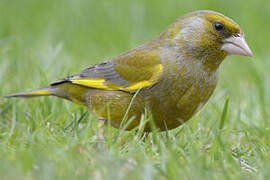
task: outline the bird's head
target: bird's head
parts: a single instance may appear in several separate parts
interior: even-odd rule
[[[166,32],[162,36],[166,43],[165,44],[166,46],[173,47],[179,50],[179,52],[184,53],[183,56],[190,57],[198,59],[199,58],[205,59],[206,58],[212,57],[211,61],[212,60],[216,60],[218,64],[228,55],[234,55],[253,56],[252,52],[244,39],[244,35],[242,31],[238,25],[234,21],[227,17],[219,13],[212,11],[205,10],[201,11],[196,11],[188,14],[180,18],[174,23],[170,25]]]

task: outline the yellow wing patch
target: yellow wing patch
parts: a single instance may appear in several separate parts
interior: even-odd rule
[[[72,80],[72,83],[81,85],[94,88],[108,90],[120,90],[129,92],[132,91],[136,91],[136,90],[150,86],[155,83],[149,81],[144,81],[132,84],[132,85],[125,87],[124,87],[110,83],[104,84],[105,80],[104,79],[98,83],[97,83],[96,79],[80,79],[76,80]]]
[[[72,83],[77,84],[84,86],[91,87],[95,88],[104,89],[107,87],[104,85],[105,79],[90,79],[86,78],[88,79],[76,79],[72,80],[71,79]]]
[[[164,67],[160,64],[155,67],[155,72],[152,73],[156,75],[154,75],[150,78],[147,80],[142,80],[137,82],[129,83],[128,85],[120,86],[111,82],[106,82],[106,79],[99,78],[95,79],[86,78],[84,79],[77,79],[71,80],[72,83],[84,86],[89,87],[100,89],[109,90],[120,90],[128,92],[133,91],[135,91],[142,88],[148,87],[156,83],[159,79],[162,74],[163,68]]]

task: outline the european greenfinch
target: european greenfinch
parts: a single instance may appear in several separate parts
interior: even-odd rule
[[[150,111],[155,125],[160,131],[173,129],[190,119],[208,100],[215,89],[218,79],[218,67],[227,55],[235,55],[252,56],[252,52],[246,42],[242,31],[238,25],[232,20],[219,13],[212,11],[204,10],[192,12],[179,18],[157,37],[150,41],[142,45],[123,53],[116,57],[88,68],[77,74],[52,83],[46,88],[13,94],[6,97],[20,97],[55,96],[66,99],[78,104],[88,107],[93,114],[100,118],[105,120],[109,118],[112,126],[119,128],[124,117],[132,120],[125,129],[129,130],[139,125],[147,107]],[[149,122],[145,127],[144,131],[149,132],[152,130]]]

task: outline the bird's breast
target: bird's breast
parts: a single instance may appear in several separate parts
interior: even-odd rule
[[[152,89],[148,99],[150,102],[155,120],[158,126],[162,129],[164,126],[164,120],[168,129],[171,129],[177,127],[183,123],[191,118],[207,101],[213,92],[216,86],[217,82],[217,72],[209,73],[205,71],[201,68],[200,64],[192,64],[186,63],[172,64],[171,65],[169,61],[166,65],[166,73],[158,84]]]

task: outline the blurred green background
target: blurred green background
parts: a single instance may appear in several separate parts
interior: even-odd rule
[[[97,179],[121,178],[164,179],[196,179],[200,178],[209,179],[238,179],[245,178],[266,179],[270,177],[269,107],[270,101],[270,1],[266,0],[228,0],[224,1],[216,0],[98,0],[0,0],[0,96],[19,91],[47,86],[50,82],[78,72],[87,67],[115,56],[124,51],[144,43],[159,35],[165,28],[179,17],[193,10],[208,9],[220,12],[236,21],[245,33],[246,39],[254,54],[253,58],[233,56],[226,58],[220,69],[220,80],[216,91],[206,107],[183,127],[177,129],[169,134],[169,141],[163,133],[152,136],[159,140],[157,147],[153,147],[151,140],[143,141],[134,138],[134,133],[124,133],[120,141],[111,146],[109,137],[114,137],[117,132],[113,130],[109,131],[108,140],[105,144],[106,148],[97,143],[97,121],[89,117],[80,124],[75,122],[87,110],[73,104],[54,98],[45,98],[26,100],[12,100],[0,99],[0,175],[6,179],[68,179],[93,177]],[[62,130],[70,123],[80,131],[71,130],[67,132]],[[224,130],[218,129],[220,120],[225,120]],[[225,99],[229,99],[227,114],[224,107]]]

